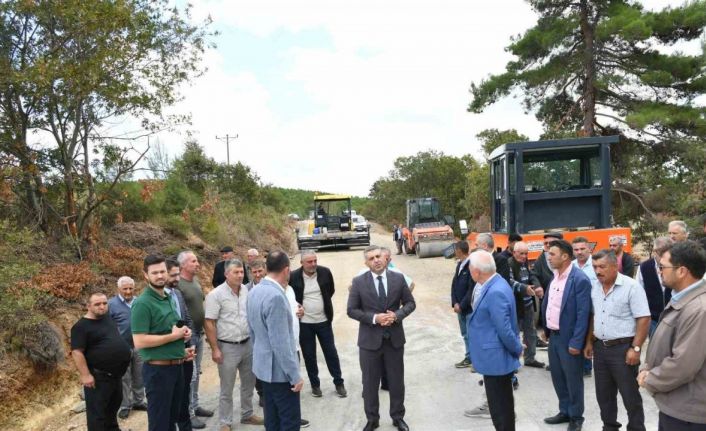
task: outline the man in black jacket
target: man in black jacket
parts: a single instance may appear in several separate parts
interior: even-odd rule
[[[217,263],[214,267],[214,273],[212,279],[212,285],[215,289],[226,281],[225,272],[225,263],[230,260],[235,258],[234,249],[230,246],[223,246],[220,251],[222,260]],[[242,284],[247,284],[250,280],[250,279],[247,270]],[[249,250],[248,254],[251,252]]]
[[[563,234],[560,232],[548,232],[543,237],[543,251],[535,262],[532,269],[532,274],[538,279],[541,286],[546,293],[554,276],[552,269],[549,266],[547,259],[547,254],[549,250],[549,244],[553,241],[563,239]],[[544,327],[544,316],[540,306],[539,326]],[[537,347],[545,348],[548,346],[546,342],[538,338],[537,343]]]
[[[323,394],[320,388],[316,349],[316,339],[319,339],[326,363],[336,389],[336,394],[340,397],[346,397],[347,393],[342,376],[338,354],[336,349],[332,327],[333,314],[332,297],[335,291],[334,280],[331,272],[328,268],[317,265],[317,254],[312,250],[303,250],[301,254],[301,267],[290,274],[290,284],[295,294],[296,301],[304,307],[304,314],[300,321],[300,345],[305,364],[312,388],[312,395],[320,398]]]
[[[470,301],[464,302],[464,297],[474,288],[475,283],[470,274],[470,255],[469,257],[470,248],[466,239],[458,242],[454,245],[455,253],[458,262],[455,269],[451,287],[451,305],[458,318],[462,337],[464,341],[465,351],[465,355],[463,360],[455,365],[456,368],[464,368],[471,367],[471,363],[468,348],[468,341],[466,329],[467,323],[467,318],[470,313]]]
[[[543,297],[543,288],[540,286],[539,281],[530,271],[528,261],[528,245],[521,241],[515,243],[513,251],[513,257],[507,260],[511,271],[512,287],[514,292],[520,292],[522,295],[522,300],[518,305],[518,318],[523,335],[523,343],[527,346],[524,351],[524,365],[537,368],[543,368],[545,364],[535,359],[537,339],[537,333],[534,321],[534,317],[536,308],[535,296]],[[524,312],[519,312],[520,306]]]
[[[651,338],[656,329],[661,315],[666,305],[670,303],[672,290],[664,287],[658,268],[659,260],[662,254],[674,244],[673,240],[666,236],[661,236],[654,239],[652,253],[652,257],[639,265],[636,278],[637,282],[642,286],[646,293],[651,316],[649,335]]]
[[[623,239],[618,236],[612,236],[609,240],[610,249],[614,251],[618,260],[618,269],[620,273],[629,277],[635,277],[635,263],[633,258],[630,254],[623,251]]]

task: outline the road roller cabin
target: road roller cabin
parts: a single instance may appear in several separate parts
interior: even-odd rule
[[[626,252],[631,252],[631,232],[629,228],[611,227],[611,191],[610,146],[619,142],[618,136],[584,138],[511,143],[500,146],[492,152],[489,158],[490,168],[490,187],[492,232],[496,247],[502,249],[507,247],[509,234],[515,232],[522,235],[530,250],[529,259],[534,260],[542,253],[543,235],[550,231],[561,231],[568,242],[578,236],[586,237],[594,250],[609,248],[609,238],[621,237]],[[477,233],[471,233],[468,238],[473,244]]]

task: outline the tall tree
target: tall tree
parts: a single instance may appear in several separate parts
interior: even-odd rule
[[[5,106],[0,124],[6,137],[11,130],[10,141],[3,140],[3,149],[12,145],[31,155],[27,141],[27,131],[34,128],[45,131],[54,141],[49,153],[63,181],[63,221],[74,238],[86,239],[93,212],[103,203],[105,196],[96,193],[92,158],[100,157],[111,173],[110,183],[114,185],[124,176],[129,174],[145,153],[134,153],[130,141],[105,134],[104,126],[107,120],[137,119],[148,132],[185,117],[167,118],[163,109],[180,99],[179,86],[203,72],[200,59],[208,44],[208,23],[192,24],[188,9],[179,9],[166,0],[131,0],[121,1],[97,0],[65,0],[54,2],[4,1],[0,10],[0,55],[0,75],[11,78],[0,82],[0,100]],[[24,113],[28,120],[18,125],[18,121],[10,121],[16,113]]]
[[[548,119],[551,114],[562,114],[552,120],[559,123],[577,118],[574,114],[579,111],[581,124],[576,124],[582,134],[591,136],[607,129],[616,129],[635,138],[649,137],[660,141],[677,137],[703,138],[706,134],[706,109],[693,103],[706,89],[706,64],[703,55],[690,56],[670,48],[680,43],[699,39],[706,24],[706,1],[694,1],[677,8],[666,8],[659,12],[646,11],[639,2],[627,0],[528,0],[539,16],[538,24],[513,40],[507,50],[517,58],[507,64],[505,73],[492,76],[471,87],[473,98],[468,110],[476,113],[518,88],[525,94],[524,102],[528,109],[537,109]]]
[[[679,7],[650,11],[634,0],[527,0],[539,16],[537,24],[513,40],[507,49],[515,58],[506,65],[506,71],[471,85],[472,100],[467,110],[478,113],[499,99],[517,90],[524,95],[525,109],[535,112],[546,128],[545,137],[620,134],[624,137],[622,144],[614,149],[614,177],[621,204],[630,201],[630,211],[618,213],[623,223],[635,223],[663,208],[650,209],[648,203],[661,200],[649,198],[651,194],[681,187],[676,193],[665,193],[673,198],[671,211],[676,210],[681,192],[693,193],[691,186],[704,172],[701,162],[706,157],[703,142],[706,137],[706,109],[698,99],[706,90],[706,58],[703,54],[689,55],[679,51],[682,44],[699,40],[706,25],[706,0],[690,1]],[[702,204],[700,209],[693,207],[690,211],[705,211]]]

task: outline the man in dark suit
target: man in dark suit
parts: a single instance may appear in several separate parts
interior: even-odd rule
[[[303,250],[301,254],[301,267],[291,273],[290,282],[297,302],[303,306],[304,314],[300,320],[300,345],[306,368],[311,385],[313,396],[320,398],[323,394],[320,388],[320,380],[318,374],[316,343],[317,337],[321,346],[328,369],[333,379],[337,395],[342,398],[347,396],[332,328],[333,314],[332,297],[335,291],[334,280],[331,272],[328,268],[317,265],[317,256],[314,250]]]
[[[225,263],[230,260],[235,258],[234,249],[230,246],[225,246],[220,249],[221,255],[221,260],[214,267],[214,271],[212,279],[212,285],[215,289],[226,281],[225,272]],[[249,277],[246,271],[243,284],[247,284],[249,281]]]
[[[519,359],[523,348],[520,340],[514,300],[511,287],[496,272],[494,261],[490,253],[480,250],[471,254],[471,269],[473,277],[479,284],[481,289],[474,304],[474,310],[468,320],[468,330],[470,353],[477,370],[482,374],[490,412],[495,429],[499,431],[515,431],[514,402],[512,380],[514,372],[520,365]]]
[[[554,276],[544,297],[542,305],[546,318],[545,332],[550,335],[549,354],[552,382],[559,400],[559,414],[543,419],[546,424],[569,423],[567,431],[580,431],[583,423],[584,403],[584,388],[583,373],[584,359],[582,355],[587,335],[591,310],[591,282],[582,270],[572,264],[573,252],[571,244],[564,240],[555,240],[549,246],[548,262],[554,270]]]
[[[522,236],[516,233],[511,233],[508,237],[508,244],[507,248],[499,253],[506,259],[510,259],[513,255],[514,245],[518,242],[524,241],[523,240]]]
[[[470,290],[475,286],[475,282],[471,276],[469,267],[470,259],[469,253],[470,249],[468,242],[463,240],[458,242],[454,245],[455,255],[458,260],[452,281],[451,290],[451,306],[458,317],[461,335],[464,341],[465,352],[464,359],[455,365],[456,368],[464,368],[471,367],[471,362],[468,350],[467,325],[467,318],[470,313],[471,309],[469,301],[464,302],[464,299]]]
[[[614,251],[618,260],[618,269],[620,273],[629,277],[635,277],[635,263],[633,258],[630,254],[623,251],[623,244],[622,237],[614,236],[609,239],[609,243],[610,249]]]
[[[636,281],[642,286],[645,291],[647,298],[651,316],[649,331],[649,337],[651,338],[657,327],[660,317],[666,306],[670,302],[672,290],[663,285],[658,269],[659,261],[662,254],[671,247],[675,242],[667,236],[661,236],[654,239],[652,253],[652,257],[639,265],[636,277]]]
[[[390,397],[390,415],[393,420],[393,425],[400,431],[408,431],[409,427],[403,419],[405,413],[404,400],[405,391],[404,380],[404,350],[405,338],[402,320],[414,311],[416,304],[403,275],[387,269],[387,263],[379,246],[370,246],[364,251],[365,263],[371,270],[354,278],[348,299],[347,312],[348,316],[360,322],[358,340],[360,364],[362,373],[364,405],[367,421],[364,431],[371,431],[379,427],[379,389],[383,367],[388,378]]]
[[[553,241],[563,239],[563,234],[559,232],[548,232],[543,237],[543,251],[535,262],[532,268],[532,273],[539,281],[542,288],[546,292],[554,276],[552,269],[550,268],[547,260],[547,256],[549,251],[549,244]],[[544,312],[540,306],[540,310],[538,322],[538,327],[544,327]],[[543,339],[537,339],[537,347],[546,348],[548,345]]]

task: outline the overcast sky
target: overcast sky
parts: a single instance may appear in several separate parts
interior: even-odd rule
[[[432,148],[452,155],[479,154],[479,145],[475,135],[485,128],[515,128],[535,139],[541,130],[533,115],[525,115],[517,99],[506,99],[479,115],[467,113],[470,83],[502,71],[510,57],[504,50],[513,35],[520,34],[535,23],[536,17],[524,0],[454,0],[354,1],[326,0],[317,1],[261,0],[199,0],[195,2],[195,18],[211,15],[215,28],[222,33],[216,40],[218,47],[205,55],[208,73],[183,91],[185,98],[175,109],[192,113],[193,123],[189,128],[211,157],[226,162],[226,145],[214,137],[237,134],[238,138],[231,142],[231,162],[240,161],[252,167],[267,184],[366,196],[373,182],[390,171],[395,158]],[[173,156],[181,152],[185,129],[179,134],[160,133],[158,139]],[[681,2],[664,0],[644,1],[648,8]]]

